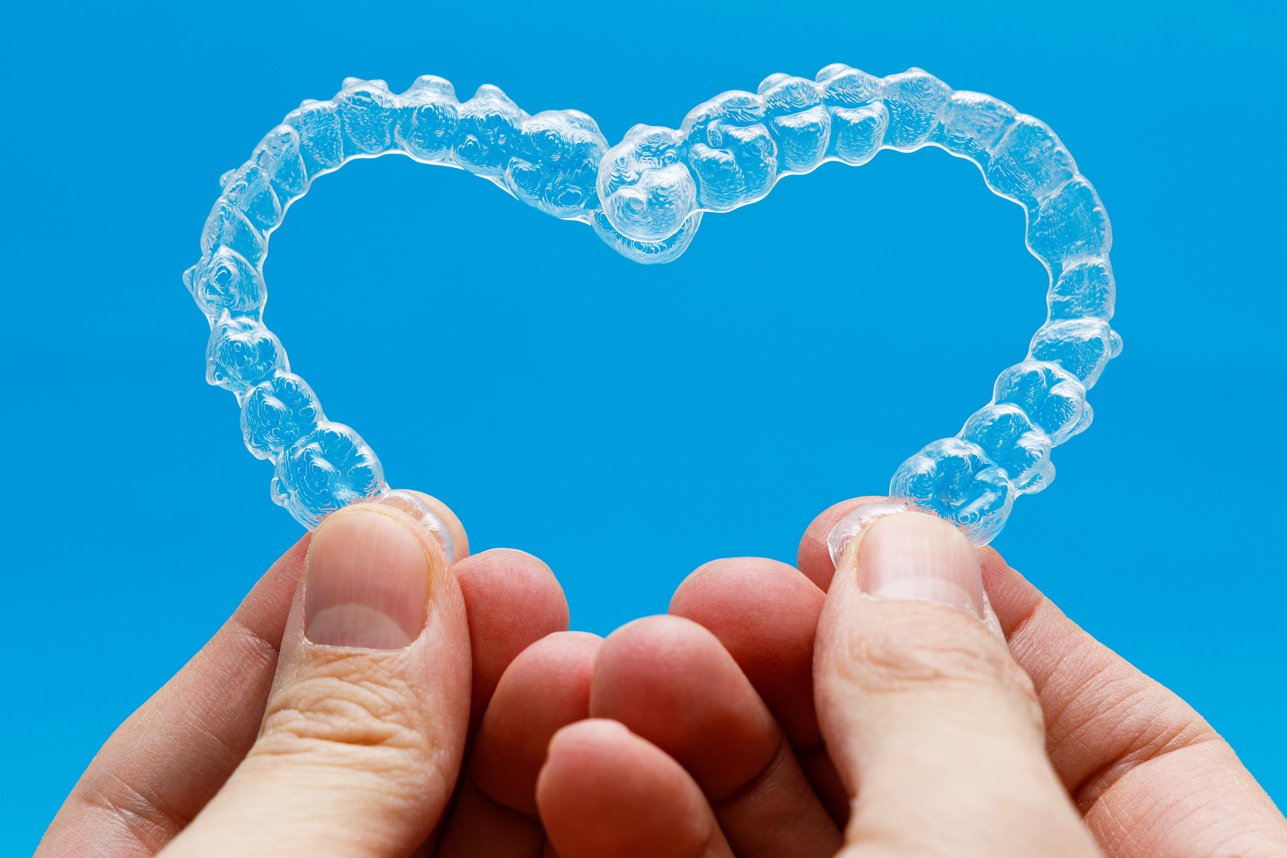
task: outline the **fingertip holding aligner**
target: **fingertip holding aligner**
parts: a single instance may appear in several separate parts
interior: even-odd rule
[[[838,567],[847,548],[860,534],[876,521],[887,516],[909,512],[915,509],[910,503],[894,499],[886,501],[873,501],[861,503],[842,518],[833,526],[827,537],[827,546],[833,565]]]
[[[402,490],[391,490],[387,489],[382,494],[377,496],[377,503],[389,506],[413,518],[441,543],[445,556],[449,564],[454,562],[455,556],[454,542],[450,529],[446,523],[422,498],[413,492]]]
[[[897,502],[861,506],[838,524],[828,541],[834,557],[862,527],[891,510],[917,508],[955,523],[975,544],[987,544],[1002,530],[1017,496],[1041,490],[1055,478],[1051,450],[1088,427],[1094,415],[1086,396],[1123,343],[1112,327],[1116,286],[1109,260],[1112,230],[1100,199],[1058,137],[1043,123],[986,94],[955,90],[919,68],[881,78],[841,64],[824,67],[813,79],[774,73],[753,91],[727,91],[691,109],[677,128],[637,125],[611,146],[592,118],[575,110],[548,110],[530,116],[495,86],[484,85],[462,103],[450,82],[434,76],[419,77],[401,94],[382,81],[348,78],[330,101],[305,100],[255,147],[249,162],[220,176],[221,192],[201,232],[201,258],[182,278],[210,325],[206,380],[233,392],[242,408],[242,435],[251,454],[273,462],[272,498],[311,529],[328,513],[356,500],[380,498],[415,516],[442,537],[450,557],[450,531],[415,495],[388,489],[378,457],[351,427],[328,420],[315,393],[291,369],[284,348],[262,321],[267,292],[263,271],[269,237],[314,180],[354,159],[400,154],[426,164],[456,167],[486,179],[529,206],[559,218],[588,224],[607,245],[627,258],[644,264],[669,263],[687,251],[706,213],[731,211],[765,198],[784,176],[806,174],[831,161],[860,166],[885,149],[906,152],[933,146],[977,165],[991,191],[1022,206],[1027,214],[1026,245],[1049,272],[1048,313],[1023,360],[1000,372],[990,401],[967,419],[957,436],[928,443],[896,469],[889,493]]]

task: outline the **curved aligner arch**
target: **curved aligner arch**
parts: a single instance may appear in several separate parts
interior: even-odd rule
[[[411,507],[446,538],[446,527],[413,495],[390,492],[375,453],[350,427],[326,419],[315,393],[291,370],[280,341],[263,325],[266,243],[291,203],[305,195],[313,180],[354,159],[401,153],[423,163],[458,167],[487,179],[521,201],[558,218],[588,223],[612,249],[640,263],[670,262],[684,253],[706,212],[726,212],[763,199],[781,177],[810,172],[829,160],[860,166],[885,148],[906,152],[933,145],[978,165],[990,190],[1023,206],[1027,215],[1026,245],[1049,271],[1048,317],[1033,337],[1027,357],[999,375],[990,402],[970,416],[957,436],[929,443],[901,465],[890,482],[891,503],[861,507],[839,524],[831,536],[833,556],[874,517],[913,506],[957,523],[976,544],[987,544],[1002,529],[1017,495],[1041,490],[1054,478],[1050,449],[1087,428],[1093,415],[1085,396],[1122,343],[1110,327],[1116,287],[1108,258],[1112,232],[1103,206],[1067,150],[1046,125],[985,94],[955,91],[919,68],[880,79],[844,65],[831,65],[811,80],[775,73],[754,92],[725,92],[690,111],[678,129],[636,125],[611,149],[592,118],[571,109],[526,114],[496,87],[484,86],[463,104],[443,78],[420,77],[402,94],[391,93],[384,81],[346,80],[340,93],[329,101],[306,101],[263,139],[247,163],[228,174],[201,237],[202,259],[184,274],[186,284],[211,324],[207,379],[238,396],[246,445],[254,455],[274,462],[272,497],[310,529],[327,513],[356,500],[380,496]]]

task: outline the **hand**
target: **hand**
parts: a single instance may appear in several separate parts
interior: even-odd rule
[[[211,856],[388,856],[501,852],[540,854],[545,842],[533,799],[536,776],[554,730],[587,714],[588,683],[598,638],[565,632],[569,615],[561,590],[547,566],[522,552],[499,550],[469,557],[465,533],[448,509],[426,498],[452,530],[458,561],[450,568],[439,542],[410,518],[390,507],[366,504],[337,512],[278,560],[209,643],[108,740],[70,795],[41,842],[39,856]]]
[[[934,518],[911,514],[880,520],[847,553],[835,574],[824,543],[831,528],[858,500],[825,511],[804,534],[798,570],[767,559],[729,559],[702,566],[678,589],[669,616],[639,620],[605,640],[592,677],[590,719],[556,733],[537,786],[541,815],[561,858],[588,856],[858,855],[1125,856],[1287,855],[1287,823],[1227,745],[1191,708],[1083,632],[989,548],[975,553],[957,531]]]

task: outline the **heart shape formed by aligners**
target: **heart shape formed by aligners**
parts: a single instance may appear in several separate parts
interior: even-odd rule
[[[558,218],[588,223],[609,246],[638,263],[670,262],[685,252],[706,212],[726,212],[762,199],[782,176],[810,172],[828,160],[860,166],[885,148],[906,152],[933,145],[978,165],[990,190],[1025,207],[1028,247],[1049,271],[1048,314],[1023,361],[1000,372],[990,403],[971,415],[957,436],[932,442],[901,464],[888,491],[897,503],[860,509],[833,532],[833,553],[873,517],[914,506],[955,522],[976,544],[986,544],[1002,529],[1017,495],[1041,490],[1054,478],[1050,449],[1087,428],[1093,415],[1085,396],[1122,343],[1109,324],[1114,306],[1110,224],[1099,198],[1049,127],[988,95],[955,91],[919,68],[880,79],[844,65],[831,65],[811,80],[778,74],[766,78],[755,92],[726,92],[692,110],[678,129],[636,125],[611,149],[591,117],[569,109],[527,115],[495,86],[483,86],[467,102],[458,102],[450,82],[422,76],[405,92],[394,95],[383,81],[346,80],[334,100],[305,102],[262,140],[247,163],[221,177],[222,190],[201,236],[202,259],[184,274],[185,283],[210,323],[207,381],[234,392],[241,406],[243,438],[252,455],[273,461],[272,498],[309,529],[335,508],[378,496],[406,506],[446,537],[446,528],[412,495],[390,491],[375,453],[351,427],[328,420],[310,386],[290,370],[284,349],[261,319],[267,293],[263,273],[268,237],[315,179],[353,159],[400,153],[423,163],[458,167],[485,178],[523,202]]]

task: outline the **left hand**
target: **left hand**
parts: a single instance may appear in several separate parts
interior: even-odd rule
[[[533,798],[537,774],[554,730],[586,715],[590,669],[599,641],[594,636],[568,633],[564,595],[549,568],[531,555],[500,549],[469,557],[465,534],[453,513],[431,498],[427,500],[451,529],[457,551],[453,567],[438,542],[410,517],[387,506],[364,504],[340,510],[280,557],[204,649],[111,736],[73,790],[41,842],[38,856],[140,858],[165,850],[166,856],[357,856],[381,858],[411,854],[540,854],[546,843]]]

